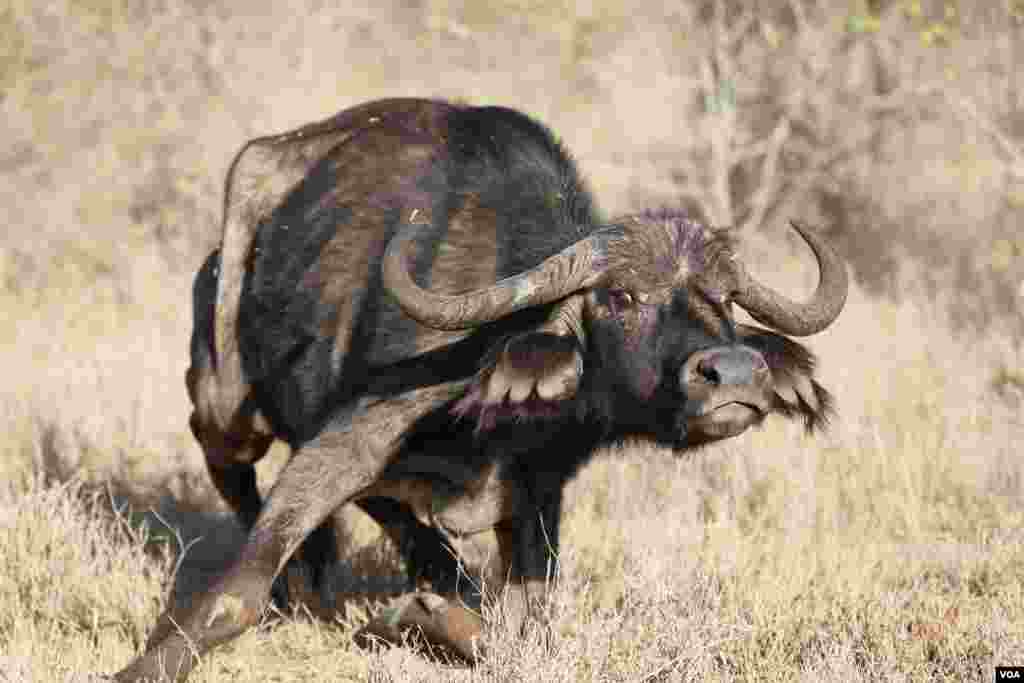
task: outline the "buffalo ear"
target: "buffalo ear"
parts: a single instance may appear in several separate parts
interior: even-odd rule
[[[817,359],[806,347],[772,331],[748,325],[737,325],[738,342],[760,351],[772,371],[775,395],[773,410],[784,417],[803,420],[806,430],[810,433],[824,428],[835,414],[833,396],[813,378]]]
[[[484,357],[479,370],[463,397],[453,407],[451,412],[460,417],[477,417],[477,431],[489,430],[501,422],[560,417],[570,404],[578,389],[583,369],[581,349],[576,336],[571,334],[559,335],[550,332],[534,330],[504,339],[493,347]]]

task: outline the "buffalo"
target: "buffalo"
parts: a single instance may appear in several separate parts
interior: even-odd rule
[[[516,110],[421,99],[391,99],[367,103],[287,133],[252,140],[237,154],[226,179],[222,241],[195,278],[191,362],[185,381],[194,408],[189,425],[204,451],[212,480],[250,532],[239,555],[212,587],[180,614],[162,616],[142,655],[115,676],[118,681],[186,677],[196,657],[257,623],[271,599],[288,599],[275,580],[292,557],[308,567],[316,584],[337,553],[329,515],[346,502],[356,502],[404,544],[411,567],[430,584],[372,620],[358,636],[398,640],[410,628],[468,661],[480,657],[484,619],[456,597],[450,577],[458,562],[445,547],[487,530],[498,539],[494,571],[504,612],[514,626],[536,611],[549,588],[549,568],[557,553],[563,486],[600,446],[636,437],[682,452],[740,434],[772,413],[801,420],[813,431],[831,415],[831,395],[814,380],[815,360],[808,350],[788,337],[814,334],[834,322],[846,302],[847,278],[843,261],[823,238],[798,223],[792,225],[816,255],[820,282],[810,300],[796,303],[752,278],[739,258],[731,231],[709,229],[675,209],[650,210],[609,219],[602,216],[568,152],[545,125]],[[265,502],[256,490],[253,466],[275,438],[287,442],[294,452]],[[735,322],[733,303],[745,309],[763,328]]]

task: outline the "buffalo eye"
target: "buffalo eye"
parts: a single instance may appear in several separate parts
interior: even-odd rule
[[[632,306],[634,302],[634,296],[625,290],[617,289],[609,291],[609,306],[613,314],[617,315]]]

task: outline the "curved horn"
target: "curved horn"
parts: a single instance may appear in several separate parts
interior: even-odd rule
[[[811,300],[805,303],[794,302],[755,280],[737,260],[736,274],[737,282],[733,300],[746,310],[758,321],[788,335],[805,336],[817,333],[829,326],[837,317],[843,308],[847,297],[848,283],[845,265],[835,250],[813,231],[792,220],[791,225],[811,248],[817,260],[819,271],[819,283]]]
[[[542,305],[565,297],[573,292],[593,285],[599,281],[605,269],[601,264],[607,232],[595,233],[571,245],[530,270],[504,279],[486,288],[460,294],[445,294],[432,292],[419,286],[410,274],[414,258],[415,233],[420,224],[404,223],[388,244],[382,263],[383,284],[408,316],[429,327],[441,330],[461,330],[491,322],[511,313],[531,306]]]

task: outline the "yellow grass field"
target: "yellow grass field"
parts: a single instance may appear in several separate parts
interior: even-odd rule
[[[350,529],[349,557],[332,578],[351,597],[337,614],[320,614],[315,605],[275,617],[205,659],[189,681],[992,681],[996,665],[1024,665],[1024,79],[1024,6],[1017,2],[682,1],[649,8],[620,1],[436,0],[336,3],[203,0],[10,0],[0,13],[0,426],[0,682],[90,681],[121,668],[137,653],[164,604],[203,589],[243,540],[206,478],[202,457],[188,430],[185,389],[192,274],[219,238],[220,184],[234,151],[249,137],[290,128],[376,96],[433,95],[518,107],[546,121],[565,138],[607,213],[658,203],[688,207],[715,225],[736,225],[747,238],[745,255],[759,277],[799,298],[814,288],[813,259],[785,235],[788,217],[821,225],[848,259],[854,280],[848,306],[834,327],[806,342],[820,356],[822,381],[837,397],[838,415],[826,434],[810,438],[780,418],[724,444],[680,457],[639,443],[603,452],[571,484],[549,627],[519,639],[493,628],[494,655],[475,670],[444,667],[403,648],[366,653],[350,642],[368,607],[401,584],[400,565],[370,522],[353,511],[339,512]],[[261,484],[269,485],[287,454],[279,448],[260,467]]]

